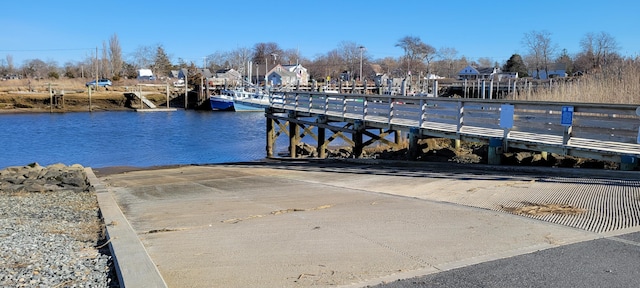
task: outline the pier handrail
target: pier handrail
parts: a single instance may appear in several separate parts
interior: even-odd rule
[[[422,135],[467,140],[489,141],[493,139],[500,139],[504,144],[504,148],[519,148],[592,158],[592,159],[616,161],[626,157],[636,158],[640,157],[640,124],[639,107],[634,105],[556,102],[446,98],[418,96],[376,95],[292,91],[276,93],[270,96],[282,100],[269,102],[271,107],[286,110],[333,117],[338,121],[364,120],[370,125],[407,131],[418,129]]]

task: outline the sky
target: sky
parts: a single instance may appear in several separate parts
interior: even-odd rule
[[[619,54],[634,57],[640,53],[639,21],[640,2],[624,0],[594,1],[590,0],[574,1],[555,0],[523,1],[445,1],[415,0],[379,1],[299,0],[257,1],[251,0],[229,1],[120,1],[66,1],[32,0],[27,2],[17,1],[4,1],[0,7],[0,64],[6,64],[6,55],[11,55],[14,66],[21,66],[25,60],[38,59],[48,62],[54,61],[61,65],[67,62],[78,62],[94,56],[98,47],[100,57],[103,43],[108,43],[112,35],[117,35],[125,60],[133,59],[134,52],[142,47],[156,47],[160,44],[175,64],[180,58],[188,62],[203,63],[206,56],[219,52],[226,52],[241,48],[253,48],[256,43],[275,42],[283,49],[297,49],[303,57],[312,60],[338,47],[343,42],[352,42],[364,46],[367,58],[372,60],[388,57],[401,57],[404,53],[396,44],[405,36],[419,37],[423,42],[437,48],[455,48],[459,56],[475,62],[478,58],[487,58],[502,65],[514,52],[525,56],[528,52],[522,41],[526,32],[549,31],[552,43],[557,45],[559,51],[566,49],[570,55],[580,52],[580,40],[588,33],[606,32],[614,38],[620,47]]]

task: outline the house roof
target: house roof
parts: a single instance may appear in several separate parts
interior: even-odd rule
[[[499,69],[492,67],[481,67],[479,68],[469,65],[464,68],[457,74],[462,75],[489,75],[498,72]]]
[[[203,68],[205,69],[199,69],[200,73],[202,73],[202,76],[206,78],[209,78],[213,76],[213,73],[207,68]]]
[[[152,70],[150,69],[139,69],[138,72],[138,76],[141,77],[153,76]]]
[[[481,68],[477,68],[479,74],[485,74],[485,75],[494,73],[496,72],[496,68],[492,67],[483,67]]]

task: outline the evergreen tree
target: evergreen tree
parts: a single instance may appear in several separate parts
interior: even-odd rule
[[[513,54],[505,64],[502,70],[505,72],[517,72],[519,77],[527,77],[528,75],[527,68],[522,58],[519,54]]]
[[[565,65],[566,74],[571,75],[573,74],[573,61],[571,57],[569,55],[566,49],[563,49],[561,54],[556,61],[556,63],[560,63]]]
[[[172,68],[173,67],[169,58],[164,50],[162,46],[158,45],[154,61],[154,73],[159,76],[168,76]]]

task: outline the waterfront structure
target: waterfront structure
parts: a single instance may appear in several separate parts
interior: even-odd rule
[[[331,141],[340,138],[353,148],[353,157],[360,158],[364,147],[376,143],[383,143],[393,148],[400,147],[403,133],[407,135],[410,157],[418,156],[418,140],[424,138],[451,138],[459,148],[461,141],[481,142],[489,145],[487,159],[489,164],[500,164],[502,154],[510,149],[522,149],[541,152],[545,156],[549,153],[594,159],[620,163],[620,170],[631,170],[636,167],[640,156],[640,107],[629,105],[609,105],[582,103],[563,104],[559,103],[519,101],[501,101],[481,99],[456,99],[429,97],[351,94],[294,91],[270,94],[270,104],[266,106],[267,156],[273,157],[276,136],[289,135],[289,157],[296,158],[298,145],[303,137],[309,136],[317,140],[317,153],[320,158],[326,158],[327,148]],[[332,131],[332,135],[327,137],[326,130]],[[393,134],[393,140],[386,139]]]

